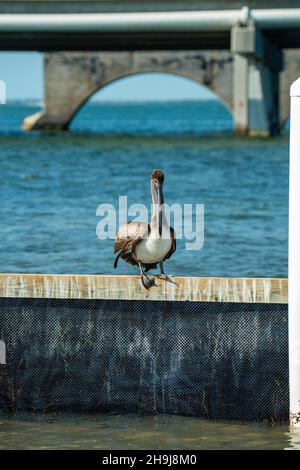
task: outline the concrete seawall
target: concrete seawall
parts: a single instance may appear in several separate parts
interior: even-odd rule
[[[144,292],[137,278],[124,276],[60,276],[0,275],[0,338],[6,344],[6,364],[0,365],[0,407],[6,409],[23,409],[48,411],[71,410],[90,412],[131,413],[162,413],[195,416],[218,419],[283,421],[288,417],[287,279],[264,279],[178,278],[179,287],[163,283],[149,294]],[[92,284],[94,289],[82,288]],[[116,290],[110,290],[107,285],[114,286]],[[225,290],[229,300],[224,300]],[[172,294],[175,287],[177,294]]]

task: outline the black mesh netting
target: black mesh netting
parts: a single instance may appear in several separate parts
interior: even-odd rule
[[[198,416],[215,419],[256,420],[264,419],[282,421],[288,417],[288,358],[287,305],[277,304],[264,304],[154,301],[27,299],[0,298],[0,339],[6,342],[7,364],[0,366],[0,408],[52,411],[61,410],[120,413],[161,413]]]

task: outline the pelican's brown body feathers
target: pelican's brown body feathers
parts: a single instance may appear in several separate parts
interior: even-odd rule
[[[151,232],[150,224],[143,222],[133,222],[129,221],[128,223],[121,226],[116,238],[114,246],[114,253],[119,253],[115,260],[114,267],[116,268],[120,256],[125,261],[133,265],[138,265],[138,261],[135,255],[135,248],[142,240],[148,238]],[[171,226],[170,228],[171,246],[169,251],[161,261],[170,258],[176,250],[176,242],[174,230]],[[157,262],[152,264],[143,264],[145,270],[154,269],[157,267]]]

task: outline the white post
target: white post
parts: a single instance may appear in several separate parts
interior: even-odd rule
[[[292,84],[290,89],[291,103],[290,126],[290,141],[289,196],[289,265],[288,280],[289,326],[289,376],[290,398],[290,425],[295,428],[300,428],[300,78]]]

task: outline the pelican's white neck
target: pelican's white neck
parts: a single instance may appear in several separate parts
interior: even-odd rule
[[[169,228],[165,215],[164,200],[162,186],[157,189],[157,188],[152,180],[151,183],[152,207],[151,230],[153,232],[158,232],[161,238],[163,229]]]

